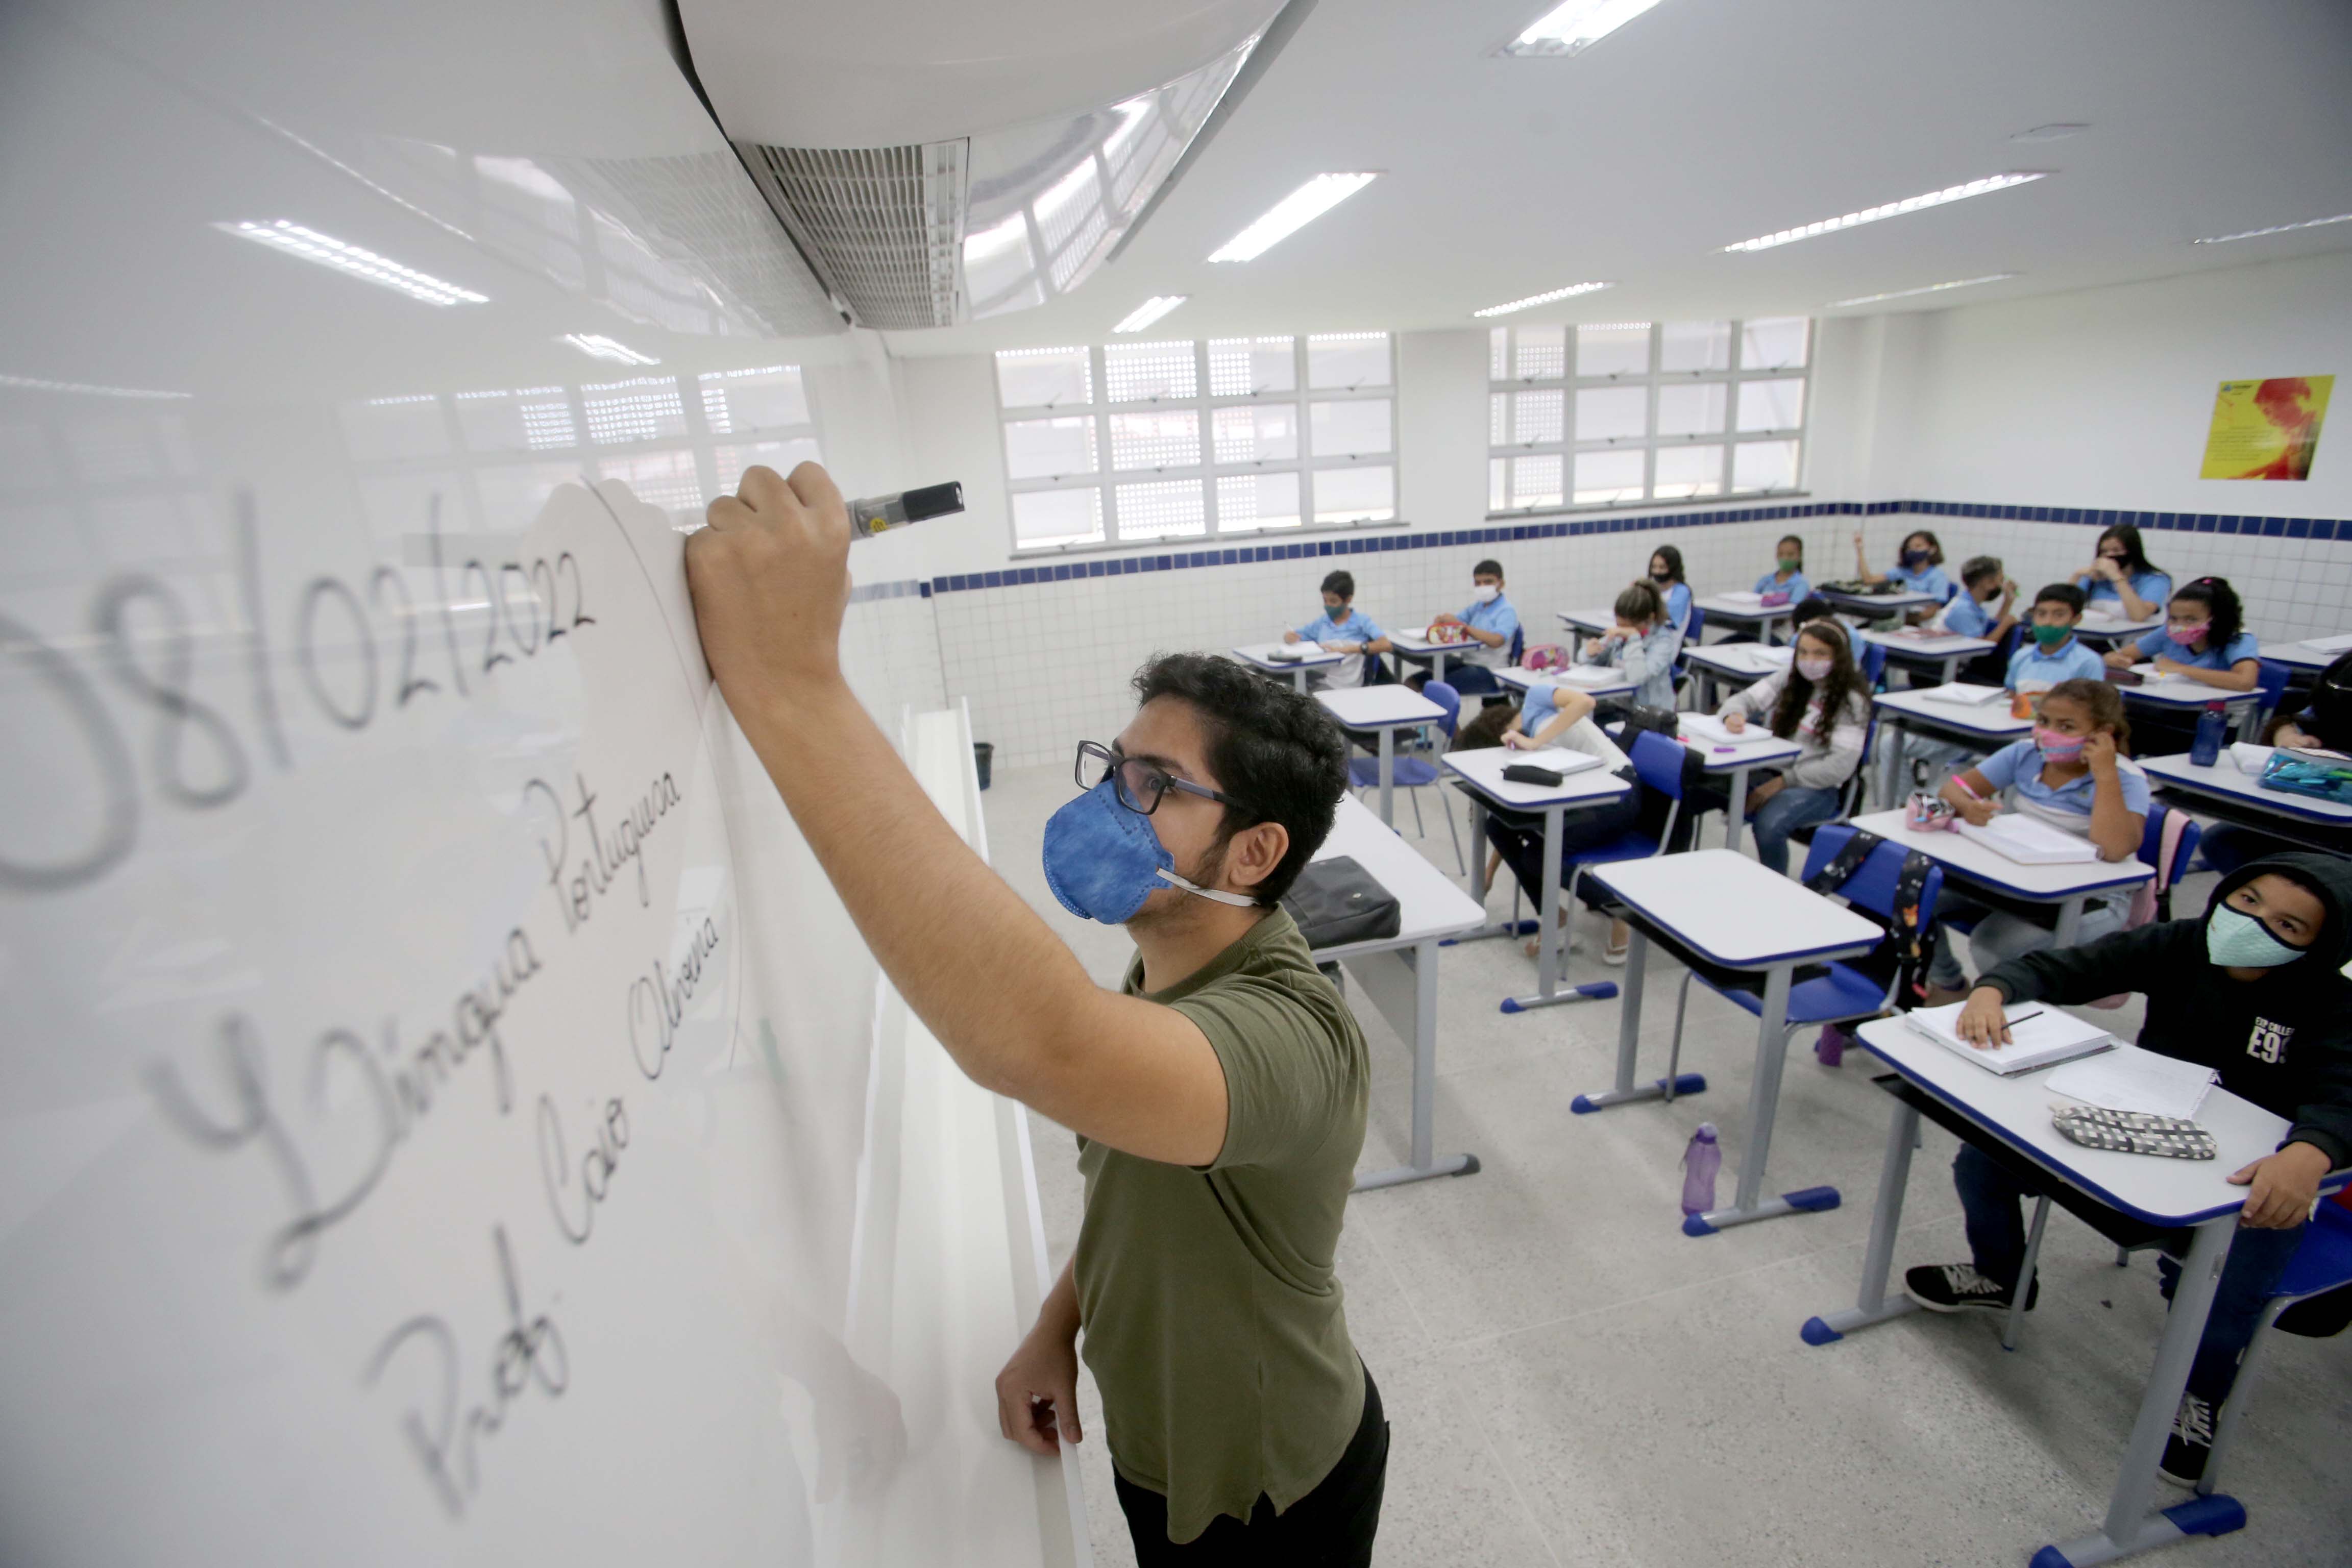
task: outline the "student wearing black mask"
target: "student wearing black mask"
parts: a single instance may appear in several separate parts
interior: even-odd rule
[[[2220,884],[2204,918],[2159,922],[2110,934],[2079,947],[2032,952],[1997,965],[1977,981],[1957,1026],[1961,1037],[1987,1046],[2007,1038],[2003,1005],[2031,1000],[2076,1005],[2130,990],[2147,996],[2141,1047],[2215,1068],[2222,1088],[2288,1120],[2279,1150],[2236,1171],[2229,1179],[2249,1190],[2159,1472],[2176,1484],[2194,1487],[2210,1454],[2214,1414],[2227,1396],[2264,1302],[2295,1252],[2323,1176],[2352,1162],[2352,983],[2339,971],[2352,953],[2352,861],[2316,853],[2289,853],[2256,860]],[[1953,1168],[1973,1258],[1968,1263],[1912,1268],[1905,1276],[1907,1294],[1932,1311],[2009,1310],[2026,1249],[2020,1200],[2028,1187],[1973,1144],[1963,1144]],[[2160,1267],[2168,1300],[2179,1270],[2170,1255]]]

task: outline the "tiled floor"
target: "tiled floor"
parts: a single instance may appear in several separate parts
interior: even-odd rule
[[[1772,1565],[2024,1564],[2037,1547],[2096,1528],[2162,1319],[2151,1262],[2119,1270],[2096,1236],[2058,1215],[2044,1248],[2044,1290],[2017,1353],[2003,1352],[1992,1322],[1912,1316],[1817,1350],[1797,1338],[1806,1316],[1852,1304],[1889,1110],[1860,1058],[1828,1071],[1798,1042],[1783,1089],[1769,1187],[1837,1184],[1847,1206],[1690,1240],[1678,1233],[1679,1157],[1698,1121],[1715,1121],[1727,1145],[1726,1194],[1742,1141],[1755,1035],[1744,1014],[1695,994],[1684,1064],[1708,1075],[1705,1096],[1572,1117],[1570,1100],[1609,1080],[1619,1013],[1613,1000],[1506,1018],[1496,1002],[1528,986],[1530,963],[1505,942],[1447,949],[1441,968],[1438,1148],[1477,1152],[1482,1172],[1355,1197],[1339,1254],[1353,1335],[1382,1389],[1394,1435],[1376,1562],[1385,1565]],[[2230,1478],[2252,1521],[2239,1534],[2177,1545],[2149,1561],[2188,1568],[2352,1563],[2352,1342],[2277,1337]],[[995,863],[1106,982],[1115,983],[1131,949],[1121,931],[1071,919],[1046,893],[1037,860],[1044,820],[1071,792],[1066,766],[1001,771],[985,800]],[[1932,1127],[1914,1170],[1897,1267],[1966,1257],[1947,1171],[1953,1143]],[[1402,1162],[1411,1076],[1405,1047],[1365,1008],[1376,1078],[1364,1165]],[[1076,1237],[1082,1198],[1068,1134],[1040,1121],[1035,1127],[1047,1233],[1058,1266]],[[1090,1384],[1084,1464],[1097,1563],[1132,1564]],[[1654,970],[1644,1037],[1662,1071],[1675,967]],[[1450,873],[1454,857],[1433,815],[1423,851]],[[2210,878],[2185,889],[2181,909],[2200,909]],[[1580,951],[1571,974],[1596,978],[1598,962]],[[2137,1030],[2137,1002],[2116,1025]]]

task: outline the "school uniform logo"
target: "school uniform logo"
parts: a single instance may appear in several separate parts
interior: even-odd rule
[[[2258,1016],[2254,1020],[2249,1039],[2247,1055],[2260,1061],[2274,1065],[2283,1061],[2294,1030],[2292,1026],[2274,1023]]]

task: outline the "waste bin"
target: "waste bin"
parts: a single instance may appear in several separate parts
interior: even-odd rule
[[[990,788],[993,747],[992,742],[975,742],[973,746],[978,786],[982,792]]]

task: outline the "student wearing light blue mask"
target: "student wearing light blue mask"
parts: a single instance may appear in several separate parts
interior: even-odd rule
[[[2262,1310],[2298,1248],[2323,1177],[2352,1162],[2352,984],[2339,970],[2352,952],[2352,860],[2299,851],[2253,861],[2219,884],[2204,917],[2149,923],[2075,947],[2027,953],[1987,971],[1971,992],[1956,1026],[1963,1038],[1982,1046],[2006,1040],[2005,1005],[2035,1002],[2074,1005],[2127,992],[2147,996],[2141,1048],[2214,1069],[2221,1088],[2283,1118],[2287,1126],[2275,1149],[2227,1176],[2246,1194],[2158,1473],[2177,1487],[2195,1487],[2205,1473],[2217,1411],[2227,1398]],[[2029,1186],[1973,1142],[1963,1144],[1953,1168],[1971,1256],[1969,1261],[1910,1268],[1906,1290],[1920,1305],[1937,1312],[2007,1312],[2020,1287],[2026,1238],[2021,1205]],[[2168,1298],[2179,1277],[2180,1232],[2174,1233],[2158,1265]],[[2029,1309],[2039,1285],[2026,1287]]]
[[[686,542],[687,572],[702,652],[739,724],[881,969],[960,1068],[983,1087],[1023,1102],[1076,1132],[1087,1201],[1075,1254],[993,1384],[1002,1435],[1046,1458],[1079,1439],[1078,1345],[1099,1386],[1118,1498],[1142,1560],[1328,1562],[1360,1568],[1370,1562],[1388,1448],[1380,1394],[1353,1347],[1334,1262],[1364,1135],[1370,1073],[1362,1033],[1279,900],[1329,832],[1348,781],[1346,742],[1322,705],[1232,660],[1190,653],[1157,658],[1138,675],[1139,707],[1114,742],[1080,752],[1076,795],[1045,825],[1045,878],[1073,916],[1124,926],[1137,952],[1119,987],[1098,986],[1055,931],[950,827],[847,683],[839,656],[851,530],[840,492],[818,465],[803,463],[788,479],[756,466]]]

